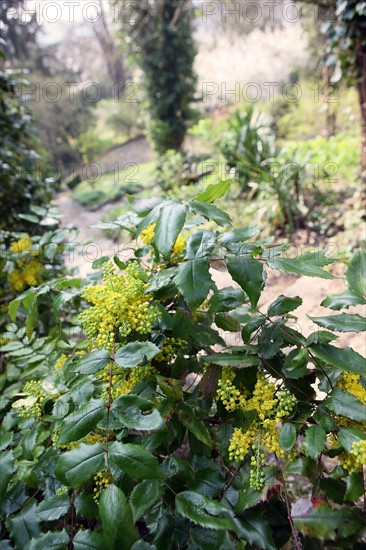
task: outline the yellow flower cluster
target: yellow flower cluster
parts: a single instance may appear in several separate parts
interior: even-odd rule
[[[8,281],[13,291],[21,292],[25,288],[28,286],[37,286],[42,283],[42,279],[41,275],[42,265],[41,263],[35,260],[29,260],[25,259],[23,260],[18,260],[16,263],[17,267],[13,271],[8,274]]]
[[[129,393],[137,383],[143,380],[148,380],[153,379],[156,371],[151,364],[148,364],[143,366],[139,366],[133,369],[124,369],[114,365],[113,369],[111,385],[111,397],[112,401],[118,397]],[[102,394],[103,399],[108,403],[109,393],[109,386],[110,366],[106,366],[102,371],[100,375],[101,380],[107,384]]]
[[[360,375],[345,372],[340,379],[337,384],[338,387],[344,389],[357,398],[364,404],[366,404],[366,390],[360,382]]]
[[[263,488],[265,480],[265,475],[263,469],[265,465],[265,454],[261,450],[260,445],[253,445],[252,448],[253,454],[250,461],[251,465],[250,475],[250,479],[249,483],[252,488],[259,491]]]
[[[146,334],[151,330],[151,325],[157,316],[157,310],[151,304],[152,296],[145,294],[146,285],[144,281],[145,275],[141,270],[137,262],[132,262],[128,265],[124,274],[117,274],[112,261],[103,265],[103,279],[101,285],[86,287],[81,295],[93,306],[80,315],[83,326],[89,340],[90,347],[105,348],[111,352],[114,344],[117,330],[124,340],[132,331],[142,334]]]
[[[60,434],[60,430],[58,429],[53,432],[52,441],[54,446],[60,449],[68,450],[72,450],[79,447],[81,443],[93,444],[98,442],[104,444],[105,442],[105,436],[99,433],[91,433],[79,440],[68,444],[60,445],[58,443],[58,439]]]
[[[178,352],[186,348],[187,346],[187,342],[180,338],[173,338],[167,337],[164,341],[163,345],[159,354],[155,356],[154,361],[159,362],[164,362],[169,363],[176,357]]]
[[[228,368],[224,368],[222,372],[222,376],[218,383],[217,397],[221,400],[226,409],[231,412],[244,407],[241,406],[245,404],[245,395],[243,395],[243,391],[241,391],[232,383],[235,378],[235,373],[232,369]]]
[[[26,397],[18,400],[12,404],[12,407],[16,409],[20,417],[24,419],[35,418],[40,418],[42,414],[42,410],[40,405],[44,399],[44,391],[42,388],[41,382],[31,381],[26,383],[22,392]]]
[[[28,234],[25,234],[22,238],[17,241],[14,241],[10,246],[10,251],[17,254],[27,251],[31,248],[32,242],[32,241]]]
[[[140,235],[141,240],[147,245],[150,245],[155,233],[156,223],[153,223],[143,230]],[[186,245],[187,240],[184,236],[179,235],[176,240],[173,247],[172,251],[174,255],[181,255],[183,252]]]
[[[257,436],[257,432],[256,425],[252,424],[245,432],[240,428],[235,428],[228,448],[229,454],[229,460],[236,461],[242,461],[247,454],[253,442]]]
[[[63,354],[61,354],[58,358],[55,363],[55,369],[57,370],[61,370],[63,369],[67,359],[67,356]]]
[[[350,472],[354,472],[362,469],[365,464],[366,466],[366,440],[361,440],[353,442],[352,447],[349,453],[343,453],[338,456],[338,460],[343,468]]]
[[[94,495],[93,497],[96,503],[98,504],[102,491],[109,486],[112,482],[111,473],[107,470],[102,470],[104,471],[100,472],[94,476],[95,486],[94,491]]]

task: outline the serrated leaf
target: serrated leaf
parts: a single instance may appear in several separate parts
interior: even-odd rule
[[[184,225],[186,216],[186,207],[181,203],[173,201],[169,201],[161,207],[154,232],[154,236],[151,242],[155,249],[162,255],[165,260],[169,259],[173,246]]]
[[[231,311],[242,305],[244,301],[245,296],[244,292],[240,289],[235,289],[231,287],[227,287],[215,292],[210,300],[209,305],[209,313],[227,312]]]
[[[200,260],[208,257],[214,248],[216,244],[216,235],[212,231],[202,230],[197,230],[189,237],[186,246],[186,251],[185,260]]]
[[[33,538],[27,546],[26,546],[25,550],[64,550],[68,546],[69,542],[69,534],[64,530],[62,531],[49,531],[43,534],[37,538]]]
[[[294,424],[289,423],[285,423],[282,427],[279,434],[279,442],[281,446],[284,451],[289,451],[294,445],[297,437],[296,428]]]
[[[325,256],[325,251],[307,254],[291,259],[293,258],[276,257],[268,261],[268,265],[272,268],[287,273],[293,273],[299,275],[311,277],[319,277],[327,279],[334,279],[335,276],[321,268],[324,266],[334,263],[335,260],[330,259]]]
[[[363,431],[358,428],[352,427],[348,428],[341,428],[339,431],[337,436],[340,443],[344,449],[348,452],[352,451],[352,446],[355,442],[366,439],[366,435]]]
[[[268,521],[258,509],[253,509],[245,512],[244,517],[236,518],[235,521],[236,531],[240,538],[248,542],[252,545],[263,550],[276,550],[276,546],[274,544],[270,527]]]
[[[16,549],[23,549],[31,540],[39,535],[41,531],[40,526],[40,521],[36,514],[36,504],[35,502],[23,509],[18,513],[11,516],[7,519],[9,530],[16,544]]]
[[[63,496],[55,495],[44,500],[40,503],[37,509],[37,516],[43,521],[54,521],[58,519],[67,513],[70,507],[70,500],[67,495]]]
[[[323,306],[335,310],[347,309],[351,306],[358,305],[362,305],[366,304],[366,300],[353,292],[349,290],[342,292],[344,293],[329,296],[322,301],[321,304]]]
[[[361,525],[361,515],[358,510],[345,508],[337,509],[331,509],[327,504],[322,504],[313,508],[310,513],[305,516],[300,517],[296,515],[292,515],[295,526],[300,532],[307,536],[322,540],[326,539],[335,540],[337,536],[346,537],[355,534]]]
[[[325,447],[326,443],[326,433],[324,429],[319,426],[311,426],[306,432],[303,444],[306,454],[312,458],[316,458],[322,452]]]
[[[226,536],[225,531],[221,530],[214,530],[196,526],[190,529],[190,539],[196,546],[200,550],[222,550],[225,537]]]
[[[253,316],[247,324],[243,327],[242,332],[242,336],[244,343],[249,343],[252,333],[256,331],[266,323],[266,319],[265,316]]]
[[[163,269],[154,275],[150,281],[146,292],[155,292],[170,285],[173,278],[176,275],[177,269],[176,267],[171,267],[173,268]]]
[[[260,363],[260,358],[256,355],[251,355],[239,352],[230,353],[226,353],[222,352],[224,353],[220,353],[202,356],[203,361],[226,367],[231,367],[244,368],[259,365]]]
[[[85,374],[95,374],[104,368],[108,364],[111,359],[110,353],[106,349],[102,349],[93,352],[83,357],[75,368],[76,371]]]
[[[194,200],[199,201],[206,203],[211,203],[225,195],[232,183],[232,179],[230,179],[219,182],[218,184],[213,184],[209,185],[205,191],[197,195]]]
[[[214,205],[204,202],[200,202],[193,200],[188,203],[188,207],[196,214],[202,215],[206,219],[210,221],[212,220],[216,222],[218,225],[223,226],[231,225],[231,219],[229,215]]]
[[[302,304],[302,300],[299,296],[291,298],[281,295],[268,307],[267,314],[269,316],[281,316],[286,314],[298,308]]]
[[[199,260],[190,260],[179,264],[177,273],[174,280],[177,287],[191,309],[197,308],[207,297],[209,292],[212,287],[212,282],[209,270],[209,263],[207,259],[201,259]]]
[[[247,255],[243,255],[238,258],[232,257],[227,260],[227,266],[230,274],[234,281],[238,283],[248,296],[253,307],[256,307],[265,283],[265,272],[262,263]]]
[[[115,360],[118,365],[124,368],[134,368],[139,365],[145,363],[149,361],[159,353],[160,353],[160,349],[154,344],[150,342],[131,342],[116,351]]]
[[[364,422],[366,419],[365,405],[354,396],[340,388],[333,388],[327,399],[322,403],[327,409],[336,414],[347,417],[358,422]]]
[[[162,479],[163,475],[156,457],[152,455],[150,451],[139,445],[129,443],[125,444],[119,442],[115,442],[110,446],[109,453],[110,461],[115,464],[124,471],[131,477],[135,479]]]
[[[353,255],[348,264],[347,268],[345,272],[345,278],[348,285],[350,291],[354,293],[361,298],[364,299],[366,295],[366,254],[364,250],[359,250]]]
[[[220,237],[220,242],[226,247],[230,246],[230,245],[239,243],[244,242],[250,239],[255,236],[259,233],[259,227],[240,227],[224,233]]]
[[[135,522],[141,518],[161,496],[164,490],[164,486],[162,482],[158,480],[149,480],[142,481],[142,482],[135,486],[130,496],[129,500],[132,512],[133,520]]]
[[[137,395],[129,394],[131,395],[123,395],[114,400],[112,407],[112,412],[124,426],[130,429],[151,431],[160,429],[165,425],[160,414],[155,408],[151,414],[143,414],[144,412],[153,408],[153,404],[149,401]]]
[[[203,527],[221,530],[234,530],[234,524],[230,509],[226,506],[208,498],[198,493],[191,491],[184,491],[176,496],[175,502],[176,504],[176,512],[189,519],[194,523]]]
[[[351,314],[341,313],[343,314],[329,316],[319,317],[314,317],[308,316],[313,322],[325,329],[332,330],[339,332],[357,332],[366,331],[366,318],[362,317],[357,314]]]
[[[122,490],[114,485],[111,485],[103,491],[100,498],[99,508],[103,531],[103,537],[105,545],[104,548],[110,550],[130,550],[132,545],[139,537],[138,532],[133,523],[132,514],[129,504]]]
[[[55,473],[56,477],[63,483],[73,488],[81,487],[93,476],[103,469],[105,461],[105,447],[99,443],[89,445],[82,442],[78,447],[61,455],[56,466]]]
[[[63,445],[76,441],[84,437],[92,431],[97,425],[100,420],[106,415],[107,409],[104,399],[94,400],[93,399],[63,419],[60,426],[60,434],[58,438],[58,444]]]
[[[177,412],[179,419],[186,428],[200,441],[206,445],[210,447],[212,443],[210,434],[207,428],[202,421],[198,418],[196,414],[192,408],[185,404],[181,404]]]
[[[102,534],[96,531],[86,530],[79,530],[73,539],[74,550],[105,550],[104,542]]]
[[[319,359],[323,361],[327,364],[351,373],[362,375],[365,373],[365,358],[351,348],[337,348],[328,344],[314,344],[310,346],[311,352]]]

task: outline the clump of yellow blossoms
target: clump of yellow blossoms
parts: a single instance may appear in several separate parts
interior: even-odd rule
[[[40,418],[42,414],[41,406],[40,405],[44,399],[44,391],[42,388],[41,382],[33,381],[25,383],[24,388],[22,393],[26,395],[26,397],[18,400],[12,404],[12,407],[16,409],[20,417],[24,419],[35,418]]]
[[[354,472],[362,469],[365,464],[366,466],[366,440],[361,440],[353,442],[352,447],[349,453],[343,453],[340,455],[338,457],[340,463],[343,468],[350,472]]]
[[[173,338],[167,337],[164,341],[163,345],[160,352],[154,359],[154,361],[159,362],[164,362],[168,363],[172,361],[176,357],[178,352],[186,348],[187,346],[187,342],[180,338]]]
[[[131,262],[127,267],[125,273],[117,274],[113,262],[107,262],[103,267],[103,275],[102,284],[94,286],[89,286],[84,289],[82,295],[93,306],[80,315],[83,326],[89,340],[90,347],[105,348],[112,351],[117,331],[123,340],[133,331],[142,334],[148,334],[157,315],[157,311],[152,304],[152,296],[144,293],[147,286],[144,280],[146,275],[141,270],[137,262]]]
[[[109,486],[112,482],[111,473],[107,470],[102,470],[104,471],[100,472],[94,476],[95,486],[94,491],[94,495],[93,497],[96,503],[98,503],[100,498],[100,496],[103,490]]]
[[[31,254],[23,255],[15,260],[15,268],[7,276],[11,289],[16,292],[22,292],[26,287],[33,286],[37,286],[42,283],[42,279],[41,275],[42,265],[39,261],[35,260],[31,257],[34,253]],[[28,234],[11,244],[9,250],[15,254],[19,254],[29,251],[32,245],[32,241]]]
[[[124,369],[115,364],[113,366],[112,377],[110,387],[110,391],[111,399],[113,400],[120,396],[130,393],[130,392],[136,384],[142,380],[149,380],[153,378],[156,371],[154,367],[150,364],[142,366],[138,366],[133,369]],[[108,403],[109,395],[109,387],[110,365],[107,365],[101,372],[99,376],[102,381],[107,383],[107,387],[103,391],[102,396]]]
[[[63,369],[67,359],[67,357],[65,354],[61,354],[57,360],[56,359],[55,366],[54,364],[56,370],[61,370]]]
[[[347,391],[358,399],[364,404],[366,404],[366,390],[360,382],[360,375],[345,372],[340,379],[337,384],[337,386]]]
[[[14,241],[10,246],[10,251],[17,254],[23,252],[27,251],[31,248],[32,244],[32,241],[28,234],[25,234],[22,238],[17,241]]]
[[[155,233],[156,222],[147,227],[141,232],[140,237],[143,242],[147,245],[150,245]],[[173,247],[172,251],[174,255],[181,255],[185,249],[187,239],[184,237],[179,235],[176,240]]]
[[[264,475],[262,469],[264,465],[264,455],[262,449],[275,453],[284,459],[286,455],[280,445],[278,438],[282,420],[294,412],[296,404],[296,399],[287,389],[277,392],[274,384],[265,378],[263,374],[258,374],[252,397],[248,397],[247,389],[238,388],[234,383],[236,372],[232,369],[223,369],[223,374],[218,383],[217,396],[229,412],[239,410],[243,412],[255,411],[256,415],[255,419],[245,431],[240,427],[235,428],[228,448],[230,460],[242,461],[252,448],[254,453],[251,460],[252,470],[250,478],[250,485],[259,491],[264,483]]]

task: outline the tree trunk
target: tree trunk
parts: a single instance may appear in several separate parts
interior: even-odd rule
[[[356,58],[357,80],[357,87],[359,98],[361,117],[361,158],[362,180],[366,184],[366,45],[359,41],[356,45]]]

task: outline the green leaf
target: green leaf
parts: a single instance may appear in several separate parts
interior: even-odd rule
[[[322,306],[327,307],[334,310],[339,310],[344,308],[346,309],[351,306],[358,305],[362,305],[366,304],[366,300],[353,292],[349,290],[342,292],[344,293],[329,296],[322,301],[321,304]]]
[[[325,256],[326,251],[319,251],[321,252],[309,253],[292,259],[290,258],[276,257],[269,261],[268,260],[268,265],[272,268],[283,272],[312,277],[319,277],[329,279],[333,279],[336,277],[321,268],[324,266],[334,263],[335,260],[330,259]]]
[[[95,531],[85,530],[78,531],[73,540],[74,550],[103,550],[105,549],[103,537],[101,533]]]
[[[231,530],[235,529],[234,523],[230,509],[226,506],[208,498],[201,494],[191,491],[186,491],[177,495],[175,500],[176,508],[176,512],[189,519],[194,523],[204,527],[220,530]]]
[[[176,266],[171,268],[163,269],[154,275],[150,281],[149,280],[149,285],[146,292],[155,292],[170,285],[173,278],[176,274],[177,270]]]
[[[105,450],[104,446],[98,443],[92,445],[81,443],[78,447],[61,455],[56,466],[55,473],[56,477],[63,483],[73,488],[81,487],[93,476],[103,469],[105,461]]]
[[[365,373],[365,358],[351,348],[337,348],[328,344],[314,344],[310,346],[311,352],[319,359],[323,361],[327,364],[351,373],[362,375]]]
[[[209,305],[209,313],[227,312],[231,311],[242,305],[244,301],[245,297],[244,292],[240,289],[235,289],[231,287],[227,287],[220,290],[215,293],[210,300]]]
[[[302,303],[302,299],[298,296],[293,298],[287,297],[283,295],[280,295],[268,308],[267,312],[268,316],[281,316],[286,314],[298,308]]]
[[[70,500],[67,495],[63,496],[54,495],[45,500],[40,503],[37,509],[37,516],[43,521],[54,521],[58,519],[67,513],[70,507]]]
[[[13,451],[9,450],[11,451],[3,452],[0,455],[0,502],[6,498],[6,492],[8,484],[11,478],[12,474],[14,470],[14,460]]]
[[[160,210],[159,218],[158,218],[154,232],[154,236],[151,243],[158,252],[162,255],[165,260],[169,259],[173,246],[184,225],[186,216],[186,207],[181,203],[173,201],[169,201],[162,206]]]
[[[207,428],[201,420],[197,416],[194,410],[189,406],[185,404],[181,404],[177,412],[179,419],[182,423],[196,438],[207,446],[211,447],[212,443],[210,434]]]
[[[202,230],[197,230],[190,236],[187,242],[185,260],[200,260],[207,257],[211,253],[214,248],[216,244],[216,235],[212,231]]]
[[[358,422],[364,422],[366,418],[365,405],[354,396],[340,388],[333,388],[327,399],[322,403],[327,409],[336,414],[349,418]]]
[[[276,550],[276,546],[274,544],[270,527],[267,519],[263,515],[260,510],[255,508],[245,512],[244,517],[236,518],[235,520],[236,532],[240,538],[252,545],[263,550]]]
[[[150,509],[161,496],[164,490],[164,486],[162,482],[158,480],[148,479],[150,480],[145,480],[135,486],[129,498],[134,523],[144,515],[146,511]]]
[[[212,220],[216,222],[218,225],[223,226],[231,225],[231,219],[229,215],[225,212],[218,208],[214,205],[203,202],[198,202],[193,200],[188,203],[188,207],[196,214],[202,215],[206,219],[210,221]]]
[[[105,548],[109,550],[130,550],[132,545],[139,537],[138,532],[133,523],[132,514],[131,509],[125,496],[122,490],[114,485],[111,485],[103,491],[100,498],[99,508],[103,531],[103,537],[105,544]]]
[[[224,540],[226,535],[225,531],[219,531],[196,526],[190,529],[190,539],[196,546],[200,550],[222,550],[224,544]]]
[[[352,257],[349,262],[347,268],[345,272],[345,278],[348,284],[350,291],[354,293],[361,298],[364,299],[366,294],[366,253],[362,250],[358,250]]]
[[[135,479],[161,479],[163,475],[156,457],[154,456],[147,450],[141,446],[129,443],[125,444],[119,442],[115,442],[111,446],[109,452],[110,460],[124,471],[131,477]]]
[[[240,227],[224,233],[220,237],[220,241],[226,248],[233,244],[237,244],[246,241],[250,239],[259,233],[259,227]]]
[[[98,507],[93,497],[93,495],[85,491],[76,495],[74,502],[74,504],[77,515],[82,517],[86,519],[94,519],[98,518],[99,514]]]
[[[209,262],[205,259],[201,259],[199,260],[190,260],[179,264],[177,274],[174,280],[177,287],[191,309],[195,309],[206,299],[209,292],[212,287],[212,282],[209,270]]]
[[[357,472],[353,472],[348,475],[347,480],[347,486],[345,496],[345,500],[353,501],[354,502],[362,496],[364,492],[364,485],[363,474],[362,470]]]
[[[21,549],[25,548],[32,538],[37,536],[41,533],[40,525],[40,521],[36,514],[36,503],[34,502],[25,508],[21,509],[21,511],[15,515],[11,516],[7,519],[9,530],[16,544],[16,549]]]
[[[69,541],[69,537],[68,533],[64,530],[60,531],[49,531],[43,534],[37,538],[32,538],[31,542],[26,546],[25,550],[63,550],[68,547]]]
[[[232,183],[232,179],[227,179],[229,180],[222,181],[217,184],[213,184],[209,185],[205,191],[199,194],[195,197],[195,201],[200,201],[206,203],[211,203],[225,195]]]
[[[265,283],[265,272],[262,263],[254,259],[248,255],[244,255],[237,258],[232,256],[227,262],[228,270],[234,281],[238,283],[248,296],[253,307],[256,307]]]
[[[319,426],[312,426],[307,429],[303,444],[306,454],[312,458],[318,457],[325,447],[326,443],[326,433],[324,429]]]
[[[165,425],[160,414],[156,409],[150,414],[144,414],[142,413],[153,408],[153,403],[137,395],[130,394],[128,395],[123,395],[114,400],[112,407],[112,412],[124,426],[130,429],[151,431],[160,429]]]
[[[252,333],[256,331],[262,326],[265,324],[266,320],[265,316],[257,315],[259,316],[253,316],[247,324],[243,327],[242,332],[242,336],[244,343],[249,343]]]
[[[107,411],[107,407],[105,402],[103,399],[95,400],[91,399],[87,404],[74,411],[61,422],[60,434],[58,438],[58,444],[63,445],[76,441],[84,437],[92,431],[96,427],[98,423],[105,415]]]
[[[359,429],[354,427],[348,428],[341,428],[338,433],[338,439],[344,449],[349,453],[352,449],[353,443],[362,440],[366,440],[366,435],[363,431]]]
[[[75,368],[78,372],[85,374],[95,374],[101,370],[106,367],[111,359],[110,353],[104,349],[100,349],[102,350],[95,351],[83,357]]]
[[[285,423],[282,427],[280,431],[279,438],[279,442],[281,446],[284,451],[289,451],[294,445],[297,437],[296,428],[294,424],[289,423]]]
[[[331,509],[327,504],[323,504],[313,508],[310,513],[305,516],[301,516],[293,515],[292,518],[297,529],[306,536],[313,537],[318,540],[322,540],[326,539],[335,540],[338,536],[345,537],[353,535],[357,532],[361,525],[361,518],[359,512],[354,509],[343,508],[339,509]]]
[[[260,358],[256,355],[251,355],[239,352],[232,353],[220,353],[202,356],[202,360],[206,362],[226,367],[231,367],[244,368],[259,365],[260,363]]]
[[[319,317],[314,317],[308,316],[313,322],[322,327],[327,329],[332,330],[339,332],[357,332],[366,331],[366,318],[362,317],[357,314],[351,314],[341,313],[343,314],[329,316]]]
[[[133,368],[141,364],[146,363],[149,361],[159,353],[160,353],[160,349],[154,344],[150,342],[131,342],[116,351],[115,360],[118,365],[124,368]]]

